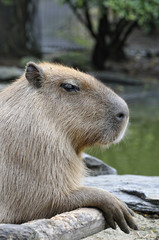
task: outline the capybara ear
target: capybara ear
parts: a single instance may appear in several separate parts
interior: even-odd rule
[[[38,65],[33,62],[28,62],[26,66],[25,76],[29,83],[36,87],[36,88],[40,88],[44,79],[44,74],[42,68]]]

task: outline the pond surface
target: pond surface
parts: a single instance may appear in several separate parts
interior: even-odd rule
[[[111,146],[109,149],[105,149],[98,147],[91,148],[86,150],[86,152],[92,155],[101,159],[106,163],[112,166],[118,170],[118,174],[133,174],[142,175],[159,176],[159,86],[156,85],[155,88],[151,89],[144,87],[136,87],[125,89],[127,93],[123,95],[127,101],[130,111],[130,122],[128,130],[126,136],[122,142],[116,145]]]
[[[126,136],[122,142],[107,149],[96,147],[86,150],[86,152],[92,155],[101,159],[108,164],[116,168],[119,174],[133,174],[142,175],[159,176],[159,86],[155,84],[155,87],[139,86],[141,87],[130,87],[114,86],[113,84],[112,88],[123,90],[122,96],[124,97],[128,104],[130,111],[130,122],[128,130]],[[0,84],[0,90],[6,86],[5,84]]]

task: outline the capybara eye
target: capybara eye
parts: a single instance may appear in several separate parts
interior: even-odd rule
[[[70,84],[71,83],[62,83],[61,86],[63,88],[68,92],[76,92],[80,91],[80,88],[78,86]]]

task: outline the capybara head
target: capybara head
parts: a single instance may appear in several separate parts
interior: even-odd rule
[[[31,88],[38,92],[38,93],[43,99],[45,109],[47,117],[53,123],[56,128],[56,131],[65,136],[70,140],[77,153],[83,150],[84,147],[96,144],[103,144],[107,145],[118,142],[121,140],[125,132],[129,117],[129,113],[127,105],[124,100],[123,100],[111,90],[91,76],[74,69],[55,64],[42,63],[38,65],[32,62],[29,62],[26,67],[25,76],[28,81]]]

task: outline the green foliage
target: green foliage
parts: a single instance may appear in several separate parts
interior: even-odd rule
[[[95,0],[86,0],[88,1],[82,0],[60,0],[64,3],[71,3],[75,6],[79,8],[83,8],[85,4],[86,1],[88,5],[89,4],[90,5],[91,3],[91,6],[94,6],[98,4],[98,2],[102,2],[101,1]]]
[[[129,21],[135,21],[141,26],[143,26],[159,19],[159,0],[60,0],[65,3],[71,4],[77,9],[81,9],[84,7],[85,3],[91,7],[98,7],[99,11],[102,11],[104,8],[111,9],[113,14],[119,18],[123,18]]]
[[[111,8],[115,14],[121,18],[125,18],[126,20],[133,21],[137,21],[140,26],[144,26],[148,24],[153,21],[155,21],[159,19],[159,0],[119,0],[103,0],[104,5]]]
[[[0,0],[1,3],[8,6],[13,4],[13,0]]]
[[[99,69],[104,69],[106,60],[109,58],[115,60],[124,59],[125,54],[124,51],[124,47],[127,40],[129,36],[138,25],[148,32],[152,31],[156,28],[159,23],[159,0],[61,0],[61,2],[69,4],[72,10],[81,23],[85,26],[89,33],[95,43],[92,53],[92,62],[95,67]]]

